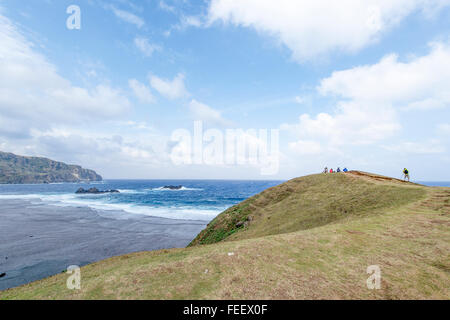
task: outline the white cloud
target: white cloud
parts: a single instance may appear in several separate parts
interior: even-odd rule
[[[447,87],[450,82],[450,45],[441,43],[434,43],[428,55],[413,58],[406,62],[401,62],[396,55],[388,55],[376,64],[356,67],[351,69],[334,72],[330,77],[323,79],[317,89],[323,96],[336,96],[338,100],[333,113],[320,113],[316,117],[312,117],[308,114],[301,115],[298,124],[285,124],[281,128],[294,132],[299,140],[290,145],[295,149],[297,145],[308,150],[303,141],[313,141],[320,143],[322,147],[329,150],[344,145],[363,145],[372,144],[392,136],[401,128],[398,114],[407,110],[420,109],[443,108],[450,106],[450,92]],[[440,147],[435,145],[429,150],[406,141],[400,148],[409,152],[415,148],[419,152],[441,152]]]
[[[430,154],[440,154],[445,152],[446,150],[441,144],[438,140],[429,140],[431,141],[415,142],[402,142],[394,145],[390,145],[384,146],[385,149],[393,152],[405,154],[419,154],[423,155]]]
[[[295,102],[299,104],[303,104],[305,101],[305,99],[304,98],[300,96],[296,96],[295,98]]]
[[[161,0],[159,3],[159,7],[163,10],[168,12],[175,13],[176,11],[175,7],[173,6],[168,5],[165,1]]]
[[[155,129],[150,126],[149,126],[147,122],[143,121],[138,122],[130,120],[129,121],[123,122],[120,123],[120,124],[131,127],[131,128],[141,130],[147,130],[152,131]]]
[[[406,62],[400,62],[397,55],[387,55],[378,64],[362,66],[342,71],[335,72],[328,78],[322,80],[318,89],[323,95],[331,94],[357,101],[369,101],[381,104],[390,104],[402,109],[425,109],[442,108],[450,105],[450,90],[447,89],[450,82],[450,44],[434,43],[431,47],[431,52],[427,55],[414,58]]]
[[[450,123],[442,123],[444,124],[440,124],[437,126],[437,130],[438,134],[442,135],[446,135],[450,136]]]
[[[117,18],[121,19],[121,20],[134,25],[139,28],[142,28],[145,24],[144,20],[136,15],[130,12],[118,9],[112,6],[111,5],[111,9]]]
[[[315,141],[309,141],[297,140],[299,141],[289,143],[289,148],[295,152],[304,155],[312,155],[319,154],[322,150],[321,144]]]
[[[158,45],[150,43],[148,39],[147,38],[137,37],[134,39],[134,43],[135,45],[145,56],[150,57],[156,51],[161,50],[161,47]]]
[[[183,73],[179,73],[173,80],[163,79],[153,75],[150,78],[150,83],[152,87],[162,95],[167,98],[172,100],[182,98],[188,96],[189,94],[185,87],[184,81],[185,77]]]
[[[170,36],[173,30],[182,31],[183,31],[190,27],[196,27],[198,28],[206,26],[206,24],[204,21],[204,17],[202,16],[190,16],[182,15],[179,22],[177,24],[173,25],[167,30],[164,33],[165,36]]]
[[[163,136],[158,135],[156,139],[153,130],[144,121],[120,127],[110,128],[116,119],[122,119],[131,108],[131,104],[121,91],[101,83],[89,89],[75,86],[68,80],[58,74],[56,66],[49,62],[46,57],[36,51],[37,46],[30,42],[9,19],[0,15],[0,145],[2,150],[14,152],[18,154],[44,156],[71,163],[77,163],[90,168],[97,169],[101,173],[111,177],[130,174],[137,177],[144,166],[148,170],[168,161]],[[131,80],[130,84],[142,98],[149,101],[150,97],[137,82]],[[102,126],[108,129],[102,133]]]
[[[336,107],[335,114],[321,113],[314,118],[307,114],[301,115],[297,124],[292,125],[286,124],[281,126],[281,129],[289,130],[295,133],[299,138],[300,146],[305,146],[303,140],[312,141],[331,148],[339,147],[345,145],[363,145],[370,144],[388,137],[394,134],[400,127],[396,119],[395,112],[390,108],[380,108],[379,106],[372,104],[361,105],[355,102],[341,102]],[[313,150],[319,150],[316,146]]]
[[[130,79],[129,81],[129,85],[140,102],[150,104],[155,102],[155,99],[151,92],[149,88],[135,79]]]
[[[6,17],[0,15],[0,118],[2,123],[6,124],[3,130],[12,133],[23,134],[33,127],[48,127],[55,123],[78,123],[101,119],[111,119],[122,115],[130,109],[130,104],[127,98],[118,90],[104,84],[99,84],[90,89],[75,86],[68,80],[60,76],[57,72],[56,67],[34,49],[34,44],[28,41]]]
[[[200,27],[204,24],[200,16],[183,16],[181,20],[181,29],[189,27]]]
[[[6,146],[8,150],[14,151],[20,154],[43,155],[70,163],[78,163],[91,168],[102,168],[102,172],[110,176],[120,176],[140,167],[142,176],[142,168],[149,170],[159,167],[163,163],[168,161],[168,155],[165,151],[167,137],[156,134],[149,130],[141,130],[133,124],[131,128],[126,124],[126,131],[121,134],[112,134],[108,132],[101,132],[85,131],[80,128],[58,127],[47,130],[33,130],[32,136],[24,147],[20,144],[12,146],[7,143]],[[133,128],[141,131],[133,131]]]
[[[258,31],[274,37],[291,50],[294,58],[298,61],[308,60],[329,52],[336,51],[353,52],[361,49],[377,40],[384,33],[416,10],[423,10],[428,17],[450,4],[449,0],[351,0],[343,0],[339,1],[331,0],[302,1],[282,0],[277,1],[269,0],[248,0],[244,1],[222,0],[212,0],[209,7],[208,14],[209,24],[219,21],[245,27],[250,27]]]
[[[214,109],[207,105],[197,101],[194,98],[189,104],[189,109],[193,120],[201,120],[209,123],[221,125],[228,125],[231,123],[222,117],[221,112]]]

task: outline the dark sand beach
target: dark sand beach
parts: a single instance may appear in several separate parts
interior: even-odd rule
[[[133,252],[155,250],[167,248],[185,247],[206,225],[206,221],[178,220],[130,214],[118,211],[99,211],[84,207],[70,207],[54,206],[43,203],[30,202],[25,200],[0,200],[0,274],[7,273],[0,280],[0,291],[48,277],[61,272],[71,265],[81,266],[107,258]]]

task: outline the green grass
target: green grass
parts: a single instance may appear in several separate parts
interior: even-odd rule
[[[374,215],[383,212],[387,209],[393,209],[413,201],[423,199],[425,195],[425,189],[408,185],[392,185],[378,184],[347,174],[334,174],[330,175],[313,175],[292,180],[263,192],[227,210],[216,218],[189,245],[210,244],[225,240],[237,240],[298,231],[309,229],[343,220],[349,220],[367,215]],[[240,222],[241,227],[235,226]]]
[[[84,169],[79,166],[74,165],[70,165],[44,158],[36,157],[27,157],[15,155],[11,153],[0,152],[0,184],[11,184],[57,182],[75,182],[82,180],[100,181],[103,178],[93,171],[92,170]]]
[[[449,206],[450,188],[432,188],[362,175],[322,175],[299,178],[268,190],[225,212],[209,225],[209,229],[198,238],[215,244],[193,245],[187,248],[135,253],[108,259],[81,268],[81,291],[68,290],[65,285],[68,275],[64,273],[20,287],[0,292],[0,299],[450,299],[450,210]],[[366,285],[367,267],[374,264],[380,266],[382,273],[381,290],[369,290]],[[247,226],[237,229],[232,226],[250,216],[254,217]]]

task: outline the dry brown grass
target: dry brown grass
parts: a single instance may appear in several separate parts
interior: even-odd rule
[[[210,244],[225,240],[239,240],[292,232],[314,228],[331,223],[356,219],[369,215],[374,215],[403,206],[408,203],[425,198],[425,192],[423,187],[396,179],[355,171],[349,173],[313,175],[294,179],[278,186],[273,187],[227,210],[216,218],[192,241],[191,245]]]
[[[446,188],[431,188],[395,182],[375,180],[374,185],[390,187],[390,183],[403,185],[407,188],[423,190],[423,199],[416,199],[402,205],[379,208],[376,214],[366,214],[349,219],[341,219],[332,223],[294,232],[179,249],[137,253],[105,260],[82,268],[82,291],[71,291],[64,286],[68,275],[62,274],[14,289],[1,292],[0,299],[450,299],[450,213],[447,205],[450,198],[450,190]],[[381,290],[369,290],[366,285],[367,274],[365,269],[370,265],[379,265],[382,273]],[[370,183],[370,178],[355,176],[351,179],[365,179],[364,183]],[[269,195],[265,199],[277,199],[277,195]]]

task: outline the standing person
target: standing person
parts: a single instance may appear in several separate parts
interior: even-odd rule
[[[334,172],[332,168],[330,169],[330,173],[333,173]]]
[[[337,168],[337,173],[340,173],[341,171],[340,167]]]
[[[323,172],[323,173],[327,174],[325,173],[328,173],[328,169],[326,166]]]
[[[405,167],[403,171],[404,176],[404,180],[408,180],[409,183],[410,179],[409,172]]]

